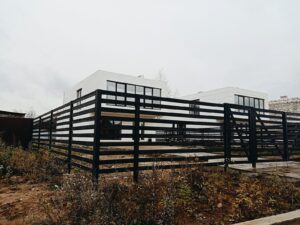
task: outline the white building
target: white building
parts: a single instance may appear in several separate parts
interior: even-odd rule
[[[144,94],[148,96],[165,96],[167,88],[166,83],[163,81],[151,79],[147,79],[142,76],[134,76],[117,73],[99,70],[94,73],[78,83],[64,92],[64,98],[63,100],[64,104],[69,102],[79,97],[92,92],[98,89],[105,90],[123,92],[140,94]]]
[[[147,79],[142,76],[133,76],[111,72],[99,70],[78,83],[64,92],[64,98],[63,100],[64,104],[90,93],[98,89],[124,93],[144,95],[147,96],[166,97],[167,91],[167,86],[164,81],[151,79]],[[123,122],[104,119],[102,121],[105,132],[108,136],[103,138],[109,140],[116,140],[128,141],[132,139],[128,138],[121,138],[121,134],[131,133],[133,131],[121,130],[120,125],[132,125],[131,122]],[[126,117],[134,118],[134,113],[110,112],[103,112],[103,116]],[[108,95],[105,98],[122,101],[126,99],[122,96]],[[109,105],[110,108],[126,108],[131,106],[120,105],[104,104],[105,105]],[[149,115],[141,115],[141,118],[145,117],[150,118],[155,118],[155,116]],[[126,102],[130,102],[134,99],[127,96]],[[153,134],[156,132],[154,131],[148,131],[145,133]],[[145,139],[142,141],[151,141],[155,140],[150,138],[149,139]],[[146,103],[153,104],[151,100],[146,100]],[[161,110],[159,109],[147,108],[147,110]],[[88,125],[91,123],[87,122],[83,125]],[[150,124],[142,124],[143,127]],[[82,139],[83,140],[89,140],[86,138]],[[140,101],[144,101],[143,97]],[[156,103],[154,99],[153,103]]]
[[[219,103],[228,103],[241,105],[245,106],[249,106],[262,109],[267,109],[268,107],[268,94],[261,92],[243,89],[236,87],[226,87],[224,88],[216,89],[203,92],[199,92],[194,94],[183,96],[181,98],[189,100],[196,100],[204,102]]]
[[[261,109],[267,109],[268,105],[268,96],[266,93],[238,88],[239,87],[226,87],[224,88],[216,89],[203,92],[200,92],[193,94],[180,97],[182,99],[203,102],[222,104],[227,103],[253,107]],[[213,122],[223,123],[223,113],[217,113],[205,112],[205,110],[201,111],[200,108],[205,109],[211,109],[215,110],[217,107],[202,106],[195,104],[190,104],[190,107],[194,109],[189,112],[192,116],[190,118],[186,118],[186,121],[194,121],[193,115],[212,116],[219,117],[222,119],[203,119],[202,122],[210,122],[215,123]],[[206,125],[201,126],[196,127],[198,128],[211,129],[213,130],[216,126]],[[205,134],[205,136],[213,135],[219,135],[218,132],[214,133],[210,132]],[[222,107],[219,109],[221,110],[224,108]],[[237,122],[242,124],[244,122]],[[242,115],[237,117],[243,117]],[[182,126],[185,127],[185,125]]]
[[[99,70],[94,73],[64,92],[64,103],[67,103],[75,99],[99,89],[125,93],[159,97],[166,97],[167,91],[168,89],[166,83],[158,80],[146,79],[142,76],[133,76]],[[268,96],[266,93],[242,89],[234,87],[227,87],[219,89],[207,91],[181,97],[181,99],[201,101],[202,102],[221,103],[229,103],[255,107],[263,109],[267,107]],[[129,122],[125,122],[107,121],[102,121],[107,132],[112,134],[106,139],[110,139],[126,141],[131,139],[118,137],[118,133],[126,134],[128,131],[121,130],[120,125],[130,125]],[[176,126],[179,132],[184,126],[185,127],[183,119],[187,121],[194,121],[198,120],[194,118],[171,118],[168,116],[160,116],[161,119],[172,119],[178,120],[177,124],[161,124],[162,127],[169,127]],[[109,112],[104,112],[104,115],[119,117],[133,117],[134,114],[115,113]],[[110,107],[119,108],[124,108],[129,107],[124,105],[110,105]],[[108,98],[112,98],[123,101],[125,97],[107,96]],[[157,118],[153,115],[141,115],[141,118]],[[170,110],[164,109],[148,109],[145,110],[158,110],[163,112],[167,112]],[[157,132],[152,130],[144,132],[147,134],[154,134]],[[146,138],[142,141],[156,141],[156,139]],[[140,126],[151,126],[150,123],[145,123]],[[190,113],[194,111],[187,111],[182,113],[192,114]],[[171,111],[176,113],[176,109]],[[204,128],[207,126],[199,126]],[[173,103],[172,104],[177,105],[177,103]],[[202,113],[204,116],[206,113]]]

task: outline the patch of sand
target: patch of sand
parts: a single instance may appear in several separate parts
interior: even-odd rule
[[[41,207],[40,200],[51,197],[51,192],[46,184],[32,184],[28,182],[24,182],[21,180],[9,182],[9,181],[0,180],[0,225],[11,225],[30,224],[31,219],[35,216],[40,213],[39,207]],[[15,177],[14,180],[19,179]]]

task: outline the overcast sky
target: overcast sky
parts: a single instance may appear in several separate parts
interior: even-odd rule
[[[160,70],[167,78],[172,89],[178,89],[180,95],[228,86],[234,86],[267,92],[271,100],[283,95],[300,96],[300,0],[213,0],[177,1],[157,0],[84,1],[67,0],[31,1],[0,0],[0,110],[9,110],[26,111],[33,109],[39,114],[62,104],[63,90],[69,87],[99,69],[134,75],[144,75],[149,78],[156,78]]]

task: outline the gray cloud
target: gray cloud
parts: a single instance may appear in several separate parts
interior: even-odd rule
[[[129,74],[143,74],[151,78],[155,78],[162,67],[172,87],[183,94],[227,86],[235,86],[268,92],[271,98],[276,98],[281,95],[299,96],[300,74],[299,56],[300,52],[300,2],[296,0],[284,1],[277,0],[227,1],[220,0],[184,1],[175,0],[158,1],[122,0],[102,1],[61,1],[55,0],[46,2],[31,0],[27,1],[3,0],[0,4],[0,94],[1,108],[27,110],[33,108],[39,112],[46,111],[62,103],[62,95],[65,88],[77,82],[98,69],[102,69]]]

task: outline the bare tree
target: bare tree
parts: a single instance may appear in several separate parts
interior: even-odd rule
[[[28,118],[35,118],[36,117],[36,113],[34,109],[31,109],[26,113],[25,117]]]
[[[156,79],[161,81],[165,82],[166,86],[166,96],[169,97],[178,97],[179,93],[178,89],[172,90],[170,86],[169,82],[164,72],[163,73],[163,69],[162,67],[159,71]]]

